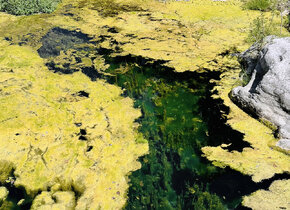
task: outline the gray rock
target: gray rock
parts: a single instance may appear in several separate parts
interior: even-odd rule
[[[288,139],[281,139],[276,143],[276,147],[277,146],[283,149],[288,151],[289,149],[290,151],[290,140]]]
[[[232,90],[231,95],[232,100],[240,106],[244,110],[261,119],[265,119],[277,126],[281,140],[276,144],[283,149],[290,150],[290,37],[282,38],[278,38],[271,36],[264,39],[262,44],[255,44],[240,55],[241,63],[246,69],[246,74],[251,76],[249,83],[244,87],[239,86]]]

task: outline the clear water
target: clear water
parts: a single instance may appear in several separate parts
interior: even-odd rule
[[[218,77],[218,73],[211,73],[201,74],[189,72],[185,73],[175,73],[170,69],[164,69],[159,66],[149,66],[137,67],[133,65],[127,65],[127,71],[123,74],[117,73],[116,69],[122,64],[122,61],[113,66],[107,71],[115,76],[107,78],[110,82],[118,85],[122,87],[126,90],[125,94],[135,99],[135,106],[141,108],[143,115],[139,122],[141,124],[140,131],[149,144],[149,154],[141,158],[142,166],[140,170],[133,172],[130,176],[130,188],[128,194],[128,201],[126,209],[226,209],[225,202],[215,194],[211,192],[210,187],[211,180],[216,176],[223,173],[223,170],[217,168],[212,165],[203,158],[200,149],[204,146],[208,145],[213,139],[209,137],[211,131],[209,131],[208,120],[209,115],[219,114],[220,110],[211,109],[209,106],[213,99],[210,99],[210,90],[212,86],[208,81],[214,77]],[[222,119],[215,119],[217,123],[222,123]],[[215,139],[215,144],[218,144],[219,139]]]

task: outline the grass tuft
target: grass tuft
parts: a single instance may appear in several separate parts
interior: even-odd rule
[[[10,14],[17,15],[30,15],[36,13],[49,13],[53,12],[56,8],[60,0],[0,0],[0,11],[6,12]]]

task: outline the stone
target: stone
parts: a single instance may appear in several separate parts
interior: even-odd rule
[[[285,150],[290,150],[290,140],[288,139],[281,139],[276,143],[276,147],[277,146]]]
[[[281,139],[276,145],[282,149],[289,150],[290,146],[290,65],[290,37],[281,38],[277,38],[273,36],[269,36],[264,39],[262,43],[257,43],[244,52],[239,56],[241,59],[241,64],[246,67],[245,72],[251,78],[248,84],[244,87],[240,86],[233,89],[231,93],[231,97],[234,102],[239,105],[242,109],[264,121],[265,120],[270,122],[278,128],[278,132]]]

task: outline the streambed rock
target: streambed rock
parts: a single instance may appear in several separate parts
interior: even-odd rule
[[[251,78],[248,84],[243,87],[240,86],[233,89],[231,95],[234,102],[238,104],[241,108],[263,120],[269,121],[278,128],[280,140],[275,145],[285,150],[290,150],[290,72],[290,37],[280,38],[269,36],[264,39],[262,44],[255,44],[246,51],[241,54],[240,57],[246,68],[246,74],[250,76]]]

